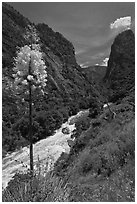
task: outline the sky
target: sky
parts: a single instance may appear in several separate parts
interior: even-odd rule
[[[43,23],[47,24],[55,31],[59,32],[65,36],[69,41],[71,41],[75,49],[76,60],[83,68],[88,66],[95,65],[106,65],[109,58],[112,43],[117,34],[125,30],[130,28],[134,30],[135,20],[135,2],[11,2],[7,2],[32,22],[36,23]]]

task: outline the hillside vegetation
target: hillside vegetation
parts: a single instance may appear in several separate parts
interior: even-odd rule
[[[130,201],[134,201],[135,169],[135,131],[134,110],[133,106],[126,103],[122,103],[117,105],[113,105],[112,110],[115,111],[116,115],[115,119],[109,118],[110,111],[108,110],[105,111],[95,119],[90,119],[82,121],[78,124],[79,130],[76,135],[76,139],[69,155],[62,155],[62,158],[56,163],[55,172],[59,177],[64,178],[71,183],[71,191],[68,199],[72,202],[98,202],[113,202],[122,201],[126,202]]]

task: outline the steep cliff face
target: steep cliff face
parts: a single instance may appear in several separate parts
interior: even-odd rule
[[[107,83],[108,81],[109,86],[113,91],[113,98],[115,98],[115,100],[119,98],[123,98],[125,96],[129,94],[130,89],[134,87],[135,83],[135,42],[134,33],[130,30],[126,30],[118,35],[115,39],[114,42],[111,47],[111,51],[108,63],[107,71],[104,79]]]
[[[44,48],[46,47],[46,46],[52,50],[54,54],[58,56],[62,62],[71,64],[75,64],[76,66],[75,52],[74,48],[71,42],[70,42],[66,39],[65,39],[63,35],[58,32],[54,32],[49,26],[43,23],[41,24],[36,25],[37,30],[39,31],[41,40],[43,45],[45,45]]]

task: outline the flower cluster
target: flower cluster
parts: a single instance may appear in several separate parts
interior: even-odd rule
[[[11,92],[12,92],[13,84],[10,78],[6,76],[2,76],[2,86],[3,90],[7,90]]]
[[[31,41],[32,44],[32,41],[36,43],[37,41],[37,44],[40,40],[40,38],[39,38],[36,30],[34,26],[30,25],[28,25],[28,28],[26,30],[26,34],[24,36],[25,39],[29,41]]]
[[[32,89],[33,90],[35,90],[37,88],[43,89],[46,85],[47,79],[47,73],[45,64],[42,57],[42,53],[40,51],[40,46],[37,44],[33,44],[29,46],[27,45],[26,45],[20,49],[17,53],[17,57],[15,59],[15,66],[12,70],[16,73],[12,75],[15,79],[15,83],[14,84],[16,89],[19,89],[22,85],[27,88],[28,85],[31,81]],[[28,91],[25,92],[28,93]]]

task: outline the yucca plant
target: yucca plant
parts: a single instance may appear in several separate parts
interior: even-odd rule
[[[26,101],[25,98],[21,97],[23,102],[28,102],[29,104],[29,131],[30,151],[30,170],[33,177],[33,153],[32,132],[32,102],[34,106],[35,105],[33,102],[32,97],[35,91],[35,95],[39,89],[41,93],[44,94],[44,87],[46,86],[47,78],[47,73],[45,63],[43,59],[43,55],[40,49],[39,40],[40,40],[37,33],[35,28],[34,27],[29,25],[25,36],[24,36],[26,40],[27,40],[29,45],[25,45],[25,46],[20,48],[17,52],[17,55],[15,59],[15,65],[13,69],[14,73],[13,76],[15,80],[14,81],[14,88],[16,95],[21,95],[22,93],[29,96],[28,97]]]

